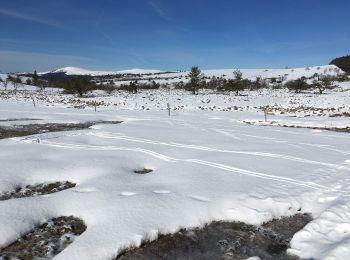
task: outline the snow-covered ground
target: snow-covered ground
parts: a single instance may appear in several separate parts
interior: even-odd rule
[[[271,219],[303,212],[311,213],[315,219],[293,237],[289,252],[307,259],[348,259],[350,249],[350,134],[319,130],[261,126],[246,124],[242,121],[257,122],[264,121],[263,107],[269,106],[268,121],[307,127],[350,127],[349,117],[343,115],[350,112],[350,83],[341,83],[340,88],[321,95],[311,93],[296,94],[283,90],[263,90],[255,92],[243,92],[249,96],[236,96],[232,94],[216,94],[204,91],[196,96],[181,91],[165,90],[142,91],[134,95],[116,91],[110,96],[96,91],[92,97],[80,99],[70,95],[63,95],[58,90],[35,91],[35,87],[27,86],[16,94],[0,92],[0,120],[15,118],[43,119],[39,121],[24,121],[0,122],[0,126],[35,123],[60,122],[110,121],[121,120],[123,124],[99,124],[85,130],[41,134],[34,136],[4,139],[0,141],[0,193],[12,190],[19,186],[67,180],[78,184],[74,188],[48,195],[9,200],[0,202],[0,248],[9,244],[30,230],[36,225],[55,217],[72,215],[85,221],[88,229],[54,259],[110,259],[127,247],[140,245],[142,240],[156,239],[159,234],[174,233],[181,228],[196,227],[215,220],[241,221],[252,224],[260,224]],[[133,172],[142,168],[152,169],[153,173],[138,175]],[[166,105],[169,101],[172,108],[171,117],[167,116]],[[95,113],[90,101],[101,102]],[[86,109],[74,109],[81,104]]]

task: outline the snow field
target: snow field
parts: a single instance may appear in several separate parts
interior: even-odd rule
[[[1,148],[0,152],[1,164],[0,192],[8,191],[19,185],[68,180],[77,183],[77,187],[41,197],[8,200],[0,203],[0,247],[4,246],[32,229],[34,225],[62,215],[71,215],[84,219],[88,229],[54,259],[110,259],[129,246],[140,245],[142,240],[154,240],[159,234],[175,232],[181,228],[197,227],[214,220],[241,221],[257,225],[268,220],[301,212],[311,212],[315,219],[293,238],[291,252],[303,257],[313,257],[317,259],[344,259],[350,248],[350,236],[347,231],[350,215],[348,202],[350,177],[349,150],[350,136],[336,132],[250,126],[237,122],[241,113],[193,111],[182,111],[169,119],[163,111],[103,111],[96,113],[90,111],[59,107],[37,107],[9,102],[0,103],[0,118],[8,118],[16,116],[41,119],[45,122],[73,122],[99,119],[122,120],[122,125],[98,125],[86,130],[40,134],[35,136],[8,139],[0,141]],[[153,169],[152,173],[142,175],[134,174],[134,169]],[[42,142],[35,142],[38,136]]]
[[[0,126],[14,128],[16,124],[75,123],[90,121],[123,121],[122,124],[97,124],[85,130],[50,133],[0,140],[0,194],[21,186],[62,181],[77,183],[76,187],[48,195],[0,201],[0,248],[9,244],[31,230],[38,224],[56,217],[73,215],[85,221],[88,229],[54,259],[111,259],[130,246],[139,246],[143,240],[155,240],[159,234],[173,233],[182,228],[198,227],[215,220],[240,221],[256,225],[272,219],[302,212],[311,213],[314,219],[293,237],[290,252],[303,258],[326,259],[347,259],[350,254],[350,134],[310,129],[298,129],[278,126],[345,128],[350,126],[350,122],[346,114],[350,112],[349,82],[343,82],[339,88],[322,95],[311,93],[296,94],[283,90],[242,91],[245,96],[236,96],[231,93],[216,94],[206,90],[195,96],[179,90],[158,90],[142,91],[134,95],[118,91],[110,95],[95,90],[89,98],[77,98],[71,95],[63,95],[59,89],[48,89],[39,93],[35,87],[26,85],[18,93],[0,92]],[[275,77],[288,72],[288,79],[311,75],[318,71],[335,74],[333,66],[281,70],[242,70],[244,77]],[[233,70],[202,71],[209,76],[231,75]],[[102,102],[95,113],[88,103],[92,101]],[[269,107],[268,121],[265,123],[262,108]],[[154,171],[143,175],[133,172],[145,168]],[[167,102],[172,106],[171,117],[165,111]],[[184,78],[187,72],[177,73]],[[164,78],[176,75],[161,74]],[[18,118],[23,121],[5,121]],[[86,109],[73,109],[81,105]],[[37,107],[33,107],[33,97]]]

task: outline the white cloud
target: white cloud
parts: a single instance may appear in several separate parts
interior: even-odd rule
[[[157,15],[164,19],[169,19],[165,11],[157,4],[153,1],[148,1],[148,5],[153,9],[153,11],[157,13]]]
[[[19,19],[30,22],[38,23],[50,26],[57,27],[61,27],[62,25],[58,22],[57,21],[45,18],[33,16],[16,11],[15,10],[3,9],[0,8],[0,15],[14,18]]]

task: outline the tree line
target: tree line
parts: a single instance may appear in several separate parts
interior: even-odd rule
[[[296,93],[308,90],[315,89],[321,94],[326,90],[334,89],[336,86],[333,82],[348,80],[348,76],[343,74],[333,76],[315,73],[313,76],[308,78],[304,77],[294,80],[286,81],[286,77],[268,79],[257,77],[253,80],[245,79],[241,71],[237,70],[233,71],[232,78],[228,79],[223,76],[221,77],[213,76],[210,78],[205,76],[197,66],[193,66],[188,75],[189,80],[186,83],[182,81],[173,84],[175,88],[189,91],[193,94],[197,95],[200,89],[209,89],[221,92],[233,92],[238,96],[242,90],[256,90],[269,87],[278,88],[284,87]],[[33,85],[43,89],[47,87],[58,88],[63,88],[65,93],[70,94],[76,94],[81,97],[91,91],[99,89],[111,94],[115,89],[127,91],[131,93],[138,93],[138,89],[159,89],[162,85],[152,80],[146,81],[131,81],[127,84],[123,84],[117,87],[112,80],[107,82],[97,83],[95,77],[89,76],[80,76],[61,74],[48,74],[39,76],[35,70],[34,73],[26,75],[27,79],[25,83],[28,85]],[[6,91],[9,82],[11,82],[15,90],[23,84],[20,76],[8,75],[7,80],[2,80]]]
[[[283,77],[279,79],[274,78],[269,80],[260,77],[256,77],[255,80],[244,79],[241,71],[237,70],[233,71],[233,79],[227,79],[223,77],[218,77],[214,76],[209,80],[203,75],[198,67],[192,67],[190,73],[188,74],[189,78],[189,82],[185,83],[181,81],[175,84],[175,88],[180,89],[184,89],[192,92],[192,94],[198,94],[198,89],[210,89],[218,91],[231,91],[239,95],[240,91],[247,90],[256,90],[270,87],[271,82],[275,88],[280,88],[285,87],[291,91],[298,93],[316,88],[321,95],[326,90],[334,89],[337,86],[333,83],[336,81],[343,81],[348,79],[346,75],[339,75],[335,76],[327,75],[322,75],[315,73],[311,78],[302,77],[295,80],[290,80],[282,83],[287,79]]]

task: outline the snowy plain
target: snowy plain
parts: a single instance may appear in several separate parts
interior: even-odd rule
[[[305,259],[348,259],[350,249],[350,134],[316,129],[277,127],[265,127],[243,123],[243,121],[260,122],[264,117],[260,106],[277,106],[275,113],[268,116],[268,121],[288,123],[292,125],[325,127],[329,126],[350,127],[349,117],[328,117],[336,113],[350,112],[350,87],[348,81],[340,87],[323,95],[290,93],[284,90],[252,92],[245,96],[237,96],[202,92],[198,97],[176,90],[142,91],[135,95],[119,92],[107,97],[98,92],[83,101],[75,97],[48,90],[44,93],[36,92],[34,87],[29,86],[15,95],[3,95],[0,104],[0,119],[22,118],[42,119],[34,123],[61,122],[82,122],[98,120],[112,121],[121,120],[121,124],[98,124],[85,130],[51,133],[0,140],[0,194],[24,185],[67,180],[78,184],[75,188],[48,195],[8,200],[0,203],[0,247],[6,246],[30,230],[39,223],[64,215],[79,217],[85,221],[88,229],[54,259],[111,259],[124,249],[133,246],[139,246],[143,240],[155,240],[159,234],[173,233],[182,228],[198,227],[215,220],[241,221],[256,225],[280,216],[290,216],[300,212],[311,213],[314,219],[293,237],[289,252]],[[73,104],[80,104],[91,100],[104,101],[105,105],[99,106],[96,113],[89,105],[82,109],[75,109]],[[300,106],[314,108],[295,111],[280,114],[280,108],[300,108]],[[153,169],[152,173],[137,176],[133,171],[144,168]],[[4,126],[29,123],[27,121],[0,122]],[[165,109],[168,101],[174,110],[169,118]],[[38,101],[34,108],[32,98]],[[318,112],[313,114],[315,107]]]

